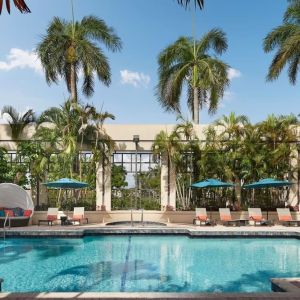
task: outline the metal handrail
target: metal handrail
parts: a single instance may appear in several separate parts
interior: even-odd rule
[[[5,230],[7,222],[8,220],[9,224],[9,229],[10,227],[10,219],[8,214],[7,214],[4,221],[3,228],[3,238],[5,242],[6,235],[6,231]]]

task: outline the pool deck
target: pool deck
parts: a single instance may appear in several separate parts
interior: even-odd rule
[[[66,237],[79,238],[89,235],[139,234],[174,235],[185,235],[190,237],[207,238],[238,237],[246,237],[293,238],[300,238],[300,227],[286,227],[281,225],[267,226],[239,226],[241,227],[216,225],[217,226],[197,226],[189,224],[179,224],[169,223],[165,226],[160,227],[158,226],[145,227],[141,226],[107,226],[102,223],[94,224],[63,226],[59,225],[49,226],[32,226],[6,229],[5,235],[7,238],[12,237]],[[89,292],[85,293],[0,293],[0,299],[100,299],[104,300],[121,299],[208,299],[233,300],[282,299],[292,300],[293,299],[300,299],[300,278],[276,278],[271,280],[273,289],[277,293],[225,293],[221,294],[215,293],[93,293]],[[1,230],[0,237],[4,234]]]
[[[192,237],[277,237],[300,238],[300,227],[288,227],[280,225],[268,226],[225,226],[221,225],[211,226],[198,226],[187,224],[180,224],[168,223],[167,226],[133,226],[107,226],[101,223],[96,224],[74,225],[63,226],[59,225],[48,226],[44,225],[40,226],[35,225],[26,227],[14,227],[7,229],[5,233],[6,237],[56,237],[70,237],[79,238],[88,235],[99,235],[130,234],[137,234],[178,235],[186,235]],[[0,237],[3,237],[4,233],[2,229],[0,232]]]

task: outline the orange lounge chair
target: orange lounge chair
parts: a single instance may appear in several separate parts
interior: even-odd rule
[[[254,226],[258,225],[257,224],[261,226],[267,226],[272,225],[271,221],[263,218],[261,208],[248,208],[249,218],[250,221],[251,219],[254,223]]]
[[[236,219],[232,219],[231,215],[230,210],[229,208],[219,208],[220,220],[221,221],[223,225],[232,225],[239,226],[241,225],[241,221],[246,221],[244,220]]]
[[[291,214],[290,210],[287,208],[277,208],[278,219],[279,221],[282,225],[291,226],[291,225],[298,226],[300,225],[300,220],[293,220]]]
[[[200,226],[203,225],[214,225],[212,221],[208,218],[206,208],[196,208],[196,218],[195,218],[193,223],[196,225],[197,225],[197,222]]]

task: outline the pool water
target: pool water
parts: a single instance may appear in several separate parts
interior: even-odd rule
[[[101,236],[99,237],[86,237],[82,239],[8,239],[4,242],[0,240],[0,278],[4,279],[3,290],[19,292],[62,291],[99,291],[108,292],[113,291],[130,292],[134,291],[175,292],[252,292],[271,291],[269,279],[275,277],[296,277],[300,275],[300,241],[295,239],[204,239],[190,238],[182,236]]]

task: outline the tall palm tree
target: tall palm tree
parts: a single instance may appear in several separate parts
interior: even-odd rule
[[[203,9],[204,5],[204,0],[196,0],[192,1],[194,2],[195,9],[197,6],[201,9]],[[191,1],[192,0],[177,0],[178,4],[179,4],[184,7],[187,8]]]
[[[229,65],[217,58],[209,54],[212,49],[217,55],[221,55],[228,47],[226,35],[221,29],[212,29],[199,40],[195,40],[186,37],[182,37],[162,51],[159,55],[158,61],[159,67],[158,73],[159,77],[159,82],[157,86],[157,92],[158,100],[166,110],[180,113],[180,98],[184,84],[187,86],[188,94],[188,105],[192,113],[194,123],[199,124],[199,112],[204,104],[208,104],[210,113],[214,113],[218,107],[219,99],[223,97],[225,89],[229,85],[228,72]]]
[[[31,108],[23,113],[19,113],[14,107],[10,106],[4,106],[2,110],[2,116],[0,116],[8,122],[11,129],[11,133],[13,140],[18,140],[23,132],[25,127],[30,124],[34,123],[36,119],[35,116],[34,112]]]
[[[21,13],[29,13],[31,12],[27,5],[26,4],[24,0],[13,0],[14,4],[18,9]],[[10,0],[6,0],[6,8],[9,14],[10,14]],[[2,13],[3,1],[4,0],[0,0],[0,14]]]
[[[288,74],[289,80],[291,84],[295,85],[300,61],[300,46],[299,48],[300,40],[300,0],[290,0],[290,4],[285,12],[283,20],[283,24],[275,28],[265,37],[264,42],[264,51],[268,53],[276,49],[277,50],[269,68],[267,76],[267,80],[272,81],[278,78],[281,72],[286,65],[289,65],[288,70]]]
[[[82,91],[85,96],[90,97],[94,93],[95,74],[104,85],[109,86],[111,79],[110,66],[107,58],[99,46],[101,42],[110,50],[114,52],[121,50],[122,46],[121,40],[117,35],[112,27],[108,27],[104,21],[94,16],[88,16],[83,18],[80,22],[68,21],[55,17],[50,24],[45,35],[37,48],[37,52],[45,72],[47,84],[56,83],[62,77],[65,81],[69,92],[70,92],[72,101],[77,102],[77,93],[78,95],[77,85],[80,71],[82,71],[83,79]]]

